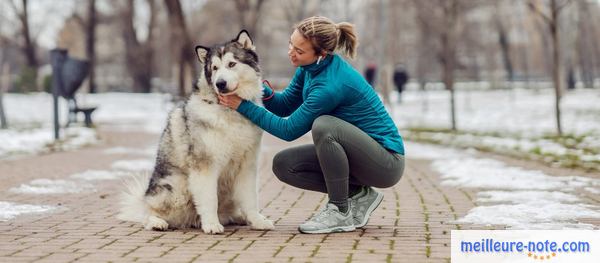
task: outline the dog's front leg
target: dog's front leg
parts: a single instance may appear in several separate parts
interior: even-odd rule
[[[250,225],[252,229],[265,230],[275,229],[272,221],[267,219],[261,214],[259,213],[258,204],[258,195],[257,182],[258,184],[257,171],[255,157],[253,156],[247,158],[242,167],[239,177],[235,186],[234,195],[237,202],[242,213]]]
[[[197,212],[200,216],[202,230],[208,234],[215,234],[224,232],[224,227],[220,224],[218,216],[218,173],[214,170],[210,169],[206,169],[201,171],[192,171],[190,174],[188,186],[194,202]]]

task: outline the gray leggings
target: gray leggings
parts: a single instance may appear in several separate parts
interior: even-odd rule
[[[346,204],[349,194],[357,191],[363,186],[372,186],[380,188],[390,187],[396,184],[402,176],[404,168],[404,156],[387,150],[367,134],[355,126],[347,122],[332,116],[324,115],[317,118],[313,123],[312,132],[314,144],[310,144],[290,148],[277,153],[273,160],[273,172],[280,180],[290,185],[303,189],[327,193],[332,204]]]

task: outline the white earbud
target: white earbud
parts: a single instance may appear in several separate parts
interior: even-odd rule
[[[318,65],[320,62],[322,58],[322,56],[319,56],[316,63]]]

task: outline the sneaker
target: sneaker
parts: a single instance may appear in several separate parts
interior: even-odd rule
[[[351,202],[351,206],[350,206],[354,220],[354,224],[356,228],[360,228],[364,227],[367,223],[371,214],[379,205],[383,199],[383,194],[374,190],[372,187],[365,187],[361,192],[350,198]]]
[[[345,214],[341,213],[336,205],[328,203],[324,209],[323,209],[306,222],[300,225],[297,229],[302,233],[313,234],[317,234],[339,232],[346,232],[355,230],[354,222],[350,206]]]

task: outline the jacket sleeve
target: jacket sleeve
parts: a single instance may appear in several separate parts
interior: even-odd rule
[[[276,115],[281,117],[285,117],[289,116],[292,112],[298,108],[302,102],[302,92],[304,80],[304,75],[300,68],[298,68],[295,73],[287,88],[280,93],[275,92],[274,96],[267,100],[263,101],[265,108],[270,111]],[[263,87],[263,97],[269,97],[273,92],[271,89]]]
[[[335,93],[332,89],[327,89],[318,83],[310,87],[311,89],[305,101],[287,118],[280,117],[262,107],[258,106],[250,101],[243,101],[236,110],[267,132],[281,139],[288,141],[293,141],[311,130],[314,120],[319,116],[329,113],[335,109],[340,102],[340,95]]]

